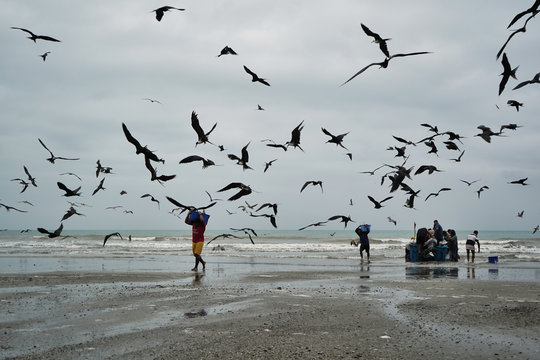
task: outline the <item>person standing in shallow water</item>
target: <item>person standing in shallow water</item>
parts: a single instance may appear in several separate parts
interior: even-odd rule
[[[370,247],[368,235],[370,231],[370,226],[366,224],[357,227],[355,231],[358,236],[359,236],[360,240],[359,245],[360,243],[360,254],[362,261],[363,259],[363,251],[365,250],[366,251],[368,262],[370,258]]]
[[[472,262],[474,262],[475,256],[475,242],[478,246],[478,252],[480,252],[480,245],[478,237],[478,230],[473,230],[475,231],[471,234],[467,236],[466,244],[467,260],[468,262],[470,259],[470,252],[472,252]]]
[[[185,223],[192,226],[192,251],[195,258],[195,266],[190,270],[197,271],[199,263],[203,264],[202,265],[202,269],[204,272],[206,263],[201,256],[204,243],[204,235],[206,224],[203,217],[202,213],[198,213],[199,217],[194,220],[190,220],[190,216],[194,210],[190,209],[185,219]]]

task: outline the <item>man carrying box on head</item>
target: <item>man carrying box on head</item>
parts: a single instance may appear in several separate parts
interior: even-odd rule
[[[368,235],[370,231],[370,225],[366,224],[357,227],[355,231],[358,236],[359,236],[360,240],[360,254],[362,261],[363,259],[363,251],[365,250],[366,251],[368,262],[370,258],[370,248]]]
[[[193,254],[195,258],[195,265],[192,271],[198,271],[198,264],[201,263],[202,265],[202,269],[204,272],[206,263],[201,257],[204,241],[204,234],[206,226],[205,218],[203,213],[198,213],[195,209],[190,209],[185,219],[185,223],[192,226],[192,248]]]

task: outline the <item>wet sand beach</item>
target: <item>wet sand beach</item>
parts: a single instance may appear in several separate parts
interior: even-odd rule
[[[188,256],[176,258],[179,271],[123,270],[4,273],[0,279],[0,295],[2,318],[0,337],[2,359],[177,359],[186,358],[227,359],[248,358],[253,359],[312,358],[377,359],[458,358],[531,359],[540,358],[540,283],[497,280],[482,276],[472,278],[470,273],[488,274],[485,264],[447,263],[391,266],[383,264],[349,261],[344,265],[318,268],[307,264],[256,264],[247,259],[236,259],[235,263],[221,263],[210,257],[206,272],[187,271],[192,261]],[[129,259],[116,258],[117,265]],[[469,274],[469,278],[457,274]]]

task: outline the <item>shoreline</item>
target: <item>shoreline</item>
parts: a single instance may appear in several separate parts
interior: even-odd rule
[[[235,263],[218,262],[210,256],[206,271],[191,272],[192,257],[176,257],[177,271],[157,271],[134,267],[128,270],[66,271],[1,274],[0,281],[2,359],[69,359],[76,358],[155,359],[198,358],[233,359],[244,357],[255,359],[301,358],[390,359],[396,358],[415,359],[419,357],[449,359],[456,357],[502,359],[511,357],[522,359],[540,357],[540,281],[527,282],[455,277],[451,275],[437,276],[433,270],[438,268],[421,263],[414,268],[429,269],[429,274],[419,274],[409,277],[394,274],[397,267],[372,261],[369,266],[348,260],[343,264],[316,268],[315,264],[260,264],[237,258]],[[475,268],[477,273],[489,270],[483,263],[471,266],[461,263],[457,272],[466,274],[466,268]],[[155,268],[163,268],[155,261]]]

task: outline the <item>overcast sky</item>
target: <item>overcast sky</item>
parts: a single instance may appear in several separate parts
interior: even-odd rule
[[[0,210],[0,228],[19,229],[42,227],[56,229],[71,200],[91,205],[76,209],[87,216],[74,216],[64,221],[65,233],[72,229],[186,229],[186,224],[169,212],[175,207],[164,198],[168,195],[187,205],[204,206],[211,202],[205,191],[222,200],[209,210],[211,228],[245,227],[271,229],[269,218],[248,216],[238,205],[278,203],[277,228],[296,229],[338,215],[349,215],[357,223],[369,222],[376,229],[411,229],[413,222],[428,227],[437,218],[445,228],[470,229],[532,230],[540,221],[540,155],[538,151],[540,136],[540,85],[534,84],[512,91],[519,82],[531,79],[540,71],[540,19],[532,18],[525,33],[516,33],[505,49],[512,68],[518,66],[517,80],[510,78],[503,94],[497,95],[503,67],[495,55],[512,31],[506,28],[514,15],[530,7],[534,1],[320,1],[316,0],[274,1],[253,0],[233,1],[35,1],[5,0],[0,14],[2,53],[0,60],[0,101],[2,128],[0,135],[0,202],[24,210],[28,213]],[[415,142],[433,134],[422,123],[461,134],[463,144],[455,142],[464,153],[460,163],[453,161],[461,152],[445,148],[446,135],[435,137],[438,157],[424,143],[406,147],[407,167],[434,165],[442,172],[418,174],[405,182],[415,190],[421,190],[412,210],[404,206],[408,196],[401,190],[391,193],[388,179],[381,186],[381,177],[392,168],[379,169],[373,176],[362,174],[383,164],[398,165],[403,161],[390,146],[404,146],[391,137],[395,135]],[[360,27],[361,22],[388,40],[390,54],[427,51],[432,54],[394,58],[386,69],[373,66],[344,86],[339,85],[367,64],[384,61],[384,55]],[[132,135],[166,161],[155,165],[159,174],[176,174],[176,178],[162,184],[151,180],[143,158],[125,138],[120,124],[125,123]],[[207,131],[217,122],[209,141],[226,148],[225,152],[210,144],[195,145],[197,137],[190,120],[192,111],[197,112],[202,128]],[[283,150],[266,146],[265,138],[282,144],[291,139],[291,130],[304,120],[300,147]],[[486,142],[476,135],[483,124],[497,132],[502,124],[517,124],[522,127]],[[235,191],[216,192],[230,182],[243,182],[254,192],[235,201],[226,201]],[[250,170],[244,170],[226,155],[237,154],[248,144]],[[202,170],[200,162],[179,165],[179,161],[190,154],[212,159],[217,165]],[[81,186],[82,197],[64,198],[56,184],[57,180],[72,188]],[[24,165],[37,180],[38,188],[30,186],[26,191],[12,178],[25,178]],[[343,143],[349,151],[327,142],[322,126],[335,135],[346,133]],[[47,162],[48,152],[37,142],[39,137],[56,156],[75,157],[81,160]],[[62,41],[27,40],[28,33],[10,27],[21,27]],[[168,11],[159,23],[152,10],[167,5],[186,9]],[[243,64],[268,81],[271,86],[251,82]],[[95,176],[97,160],[113,169],[113,174]],[[324,190],[311,186],[299,192],[307,180],[322,180]],[[380,200],[393,195],[377,210],[366,196]],[[227,44],[239,54],[216,57]],[[524,103],[519,112],[506,104],[511,99]],[[425,201],[427,196],[445,186],[452,189]],[[507,182],[527,177],[528,186],[514,185]],[[342,222],[329,222],[325,229],[343,229]],[[140,197],[148,192],[160,201],[160,208],[147,198]],[[106,190],[91,194],[103,177]],[[478,199],[476,190],[485,185],[489,187]],[[277,159],[264,174],[265,162]],[[60,173],[75,172],[82,180]],[[387,221],[388,215],[397,221],[397,227]],[[459,180],[480,181],[468,186]],[[523,18],[510,29],[522,27]],[[45,61],[38,55],[51,51]],[[268,208],[256,214],[272,213]],[[158,99],[161,104],[142,99]],[[105,207],[123,206],[114,210]]]

